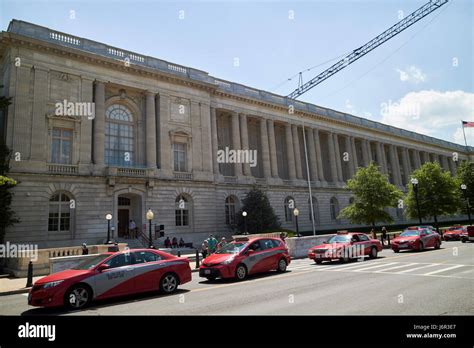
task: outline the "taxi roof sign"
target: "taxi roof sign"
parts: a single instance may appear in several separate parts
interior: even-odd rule
[[[247,241],[249,241],[249,238],[244,236],[238,236],[240,237],[236,237],[235,236],[234,241],[242,242]]]
[[[348,234],[348,230],[339,230],[341,231],[337,231],[337,234]]]

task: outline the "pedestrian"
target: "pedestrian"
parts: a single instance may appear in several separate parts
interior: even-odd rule
[[[172,242],[172,248],[178,248],[178,241],[176,237],[173,237]]]
[[[167,237],[164,242],[165,249],[166,248],[171,248],[171,242],[169,237]]]
[[[220,242],[217,245],[217,251],[221,250],[227,243],[226,238],[224,237],[222,237]]]
[[[82,255],[88,255],[89,253],[89,251],[86,243],[83,243],[82,246]]]
[[[179,247],[182,248],[185,246],[185,243],[182,237],[181,237],[179,241]]]
[[[208,244],[209,255],[210,254],[215,253],[218,242],[217,239],[216,240],[212,234],[211,234],[207,240]]]
[[[137,228],[136,224],[132,218],[129,222],[129,237],[134,239],[135,237],[136,239],[136,228]]]
[[[382,245],[384,245],[384,242],[387,237],[387,231],[385,226],[383,226],[381,232],[382,230]]]
[[[207,240],[204,240],[201,246],[201,252],[203,259],[207,257],[209,251],[208,242]]]
[[[286,244],[285,238],[286,240],[286,234],[285,232],[281,232],[280,235],[280,239]]]
[[[371,233],[373,239],[377,239],[376,233],[374,228],[372,228],[370,233]]]

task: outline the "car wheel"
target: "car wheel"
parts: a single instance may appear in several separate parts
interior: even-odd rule
[[[322,260],[315,260],[315,263],[319,265],[320,264],[322,264]]]
[[[419,245],[419,250],[420,252],[424,251],[424,246],[423,242],[420,242]]]
[[[435,247],[433,248],[438,249],[440,249],[440,244],[441,246],[440,241],[436,241]]]
[[[83,284],[77,284],[69,289],[66,293],[64,301],[65,306],[70,309],[82,309],[91,301],[92,293],[90,289],[87,285]]]
[[[394,250],[393,249],[394,253],[399,253],[399,250]]]
[[[160,291],[166,294],[174,293],[173,292],[177,289],[179,281],[176,275],[171,273],[168,273],[163,276],[160,281]]]
[[[235,276],[239,281],[244,280],[247,276],[247,269],[244,264],[239,264],[236,269]]]
[[[372,259],[376,259],[378,255],[378,252],[376,247],[372,247],[371,250],[369,257]]]
[[[283,258],[281,258],[278,263],[277,272],[281,272],[281,273],[286,271],[287,267],[287,263],[285,259]]]
[[[466,243],[466,239],[463,238],[461,241],[463,242],[461,243]]]
[[[339,259],[340,263],[346,263],[350,261],[350,260],[348,256],[344,256]]]

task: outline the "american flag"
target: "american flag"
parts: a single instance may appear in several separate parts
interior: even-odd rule
[[[474,122],[464,121],[462,121],[463,128],[464,127],[474,127]]]

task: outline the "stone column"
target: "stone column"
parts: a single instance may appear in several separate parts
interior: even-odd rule
[[[159,129],[160,134],[159,138],[160,144],[160,166],[161,174],[165,177],[172,177],[171,158],[171,141],[169,131],[170,109],[170,96],[161,92],[159,95]]]
[[[240,116],[240,121],[241,139],[242,143],[241,143],[243,151],[244,150],[248,150],[249,148],[248,134],[247,119],[247,115],[243,114],[239,114]],[[251,172],[250,165],[249,163],[244,163],[243,166],[243,172],[245,176],[252,176]],[[263,149],[263,144],[262,147]]]
[[[328,133],[328,143],[329,157],[331,172],[331,179],[333,183],[335,183],[339,182],[338,169],[337,165],[336,154],[335,143],[333,133]]]
[[[318,175],[318,179],[321,181],[325,181],[326,179],[324,176],[324,172],[323,168],[322,157],[320,142],[319,131],[318,129],[313,129],[314,142],[316,153],[317,165]]]
[[[153,168],[153,169],[157,167],[156,156],[156,120],[155,97],[155,93],[148,91],[146,93],[146,163],[148,168]]]
[[[307,141],[308,157],[309,166],[311,178],[310,177],[311,181],[319,181],[319,177],[318,172],[316,154],[315,147],[315,143],[313,131],[311,128],[306,128],[307,134],[307,138],[306,136]]]
[[[379,142],[377,142],[375,143],[376,149],[377,163],[382,173],[387,174],[387,169],[385,165],[384,158],[384,153],[383,144]]]
[[[413,150],[414,160],[416,168],[417,169],[421,167],[420,151],[417,150]]]
[[[369,155],[369,150],[368,146],[369,142],[366,140],[362,140],[362,154],[364,166],[366,166],[366,167],[370,164]]]
[[[406,183],[409,183],[411,171],[411,165],[410,163],[408,149],[406,148],[402,148],[402,158],[403,168],[405,176]]]
[[[261,156],[263,163],[263,174],[264,178],[270,178],[271,176],[270,152],[269,148],[268,135],[267,124],[266,119],[261,118],[263,119],[260,119],[260,126],[261,146],[262,156]]]
[[[211,116],[211,128],[212,150],[212,158],[213,172],[215,175],[219,175],[219,164],[217,161],[218,142],[217,131],[217,117],[216,108],[212,107],[210,108]]]
[[[293,144],[295,161],[296,171],[296,175],[298,179],[303,179],[302,167],[301,156],[300,148],[299,135],[298,128],[296,125],[292,125],[292,130]]]
[[[33,105],[33,114],[31,127],[32,131],[31,142],[31,160],[36,161],[46,162],[48,156],[46,143],[47,137],[47,131],[45,113],[46,115],[46,106],[48,99],[48,70],[43,69],[38,67],[34,67],[34,82]],[[84,116],[81,123],[81,140],[88,137],[85,133],[86,127],[91,125],[91,120]],[[89,145],[89,149],[84,153],[88,155],[88,160],[84,158],[84,163],[90,163],[90,142]],[[82,102],[91,102],[91,99],[88,99],[89,96],[82,96]],[[81,83],[81,87],[84,87],[84,82],[82,79]],[[74,161],[74,155],[70,160]],[[72,165],[77,163],[71,162]],[[89,143],[90,141],[90,133],[89,135]],[[84,143],[84,147],[88,146]],[[84,126],[84,132],[82,129]]]
[[[104,165],[105,137],[105,83],[101,81],[96,81],[94,87],[95,116],[94,121],[94,163],[97,165]]]
[[[231,112],[232,118],[232,144],[233,150],[237,150],[241,149],[240,136],[239,117],[237,113],[235,112]],[[235,173],[234,171],[235,176],[242,176],[242,165],[239,163],[235,163],[234,167]]]
[[[448,163],[451,173],[453,176],[456,175],[456,168],[457,170],[456,166],[455,162],[454,162],[452,157],[448,157]]]
[[[285,123],[285,133],[287,152],[288,169],[289,175],[290,180],[295,180],[296,178],[295,159],[293,147],[293,142],[292,135],[291,124],[287,123],[286,125]]]
[[[444,169],[449,171],[450,169],[448,162],[448,157],[443,155],[440,155],[440,157],[442,164],[443,169]]]
[[[351,145],[353,162],[354,170],[354,174],[356,173],[359,166],[357,155],[357,150],[356,146],[355,139],[354,137],[351,137]]]
[[[346,135],[344,137],[344,142],[346,149],[347,154],[348,153],[349,157],[349,161],[347,164],[349,167],[349,179],[353,177],[357,169],[357,159],[355,155],[355,150],[354,152],[355,144],[353,148],[352,144],[353,145],[354,138]]]
[[[422,154],[423,154],[424,163],[430,162],[430,158],[428,153],[424,151]]]
[[[269,119],[268,121],[267,119],[267,126],[269,142],[269,148],[271,160],[271,169],[272,177],[277,178],[279,177],[278,172],[277,152],[276,147],[275,135],[274,124],[273,120]]]
[[[333,133],[333,138],[335,153],[335,158],[337,170],[337,174],[338,180],[339,182],[343,183],[344,181],[342,170],[341,155],[340,147],[339,146],[338,135],[335,133]]]
[[[88,165],[91,163],[92,153],[92,128],[93,120],[86,118],[81,123],[80,129],[81,129],[80,139],[79,160],[79,164],[84,165]],[[93,78],[81,77],[81,98],[83,102],[93,102],[93,97],[94,83]],[[94,106],[94,119],[95,117],[95,104]],[[85,169],[89,172],[90,172],[90,169]],[[43,120],[44,123],[44,117]]]
[[[396,147],[390,143],[389,148],[389,152],[393,181],[396,186],[400,186],[401,185],[399,173],[401,172],[399,170],[398,159],[396,155]]]

